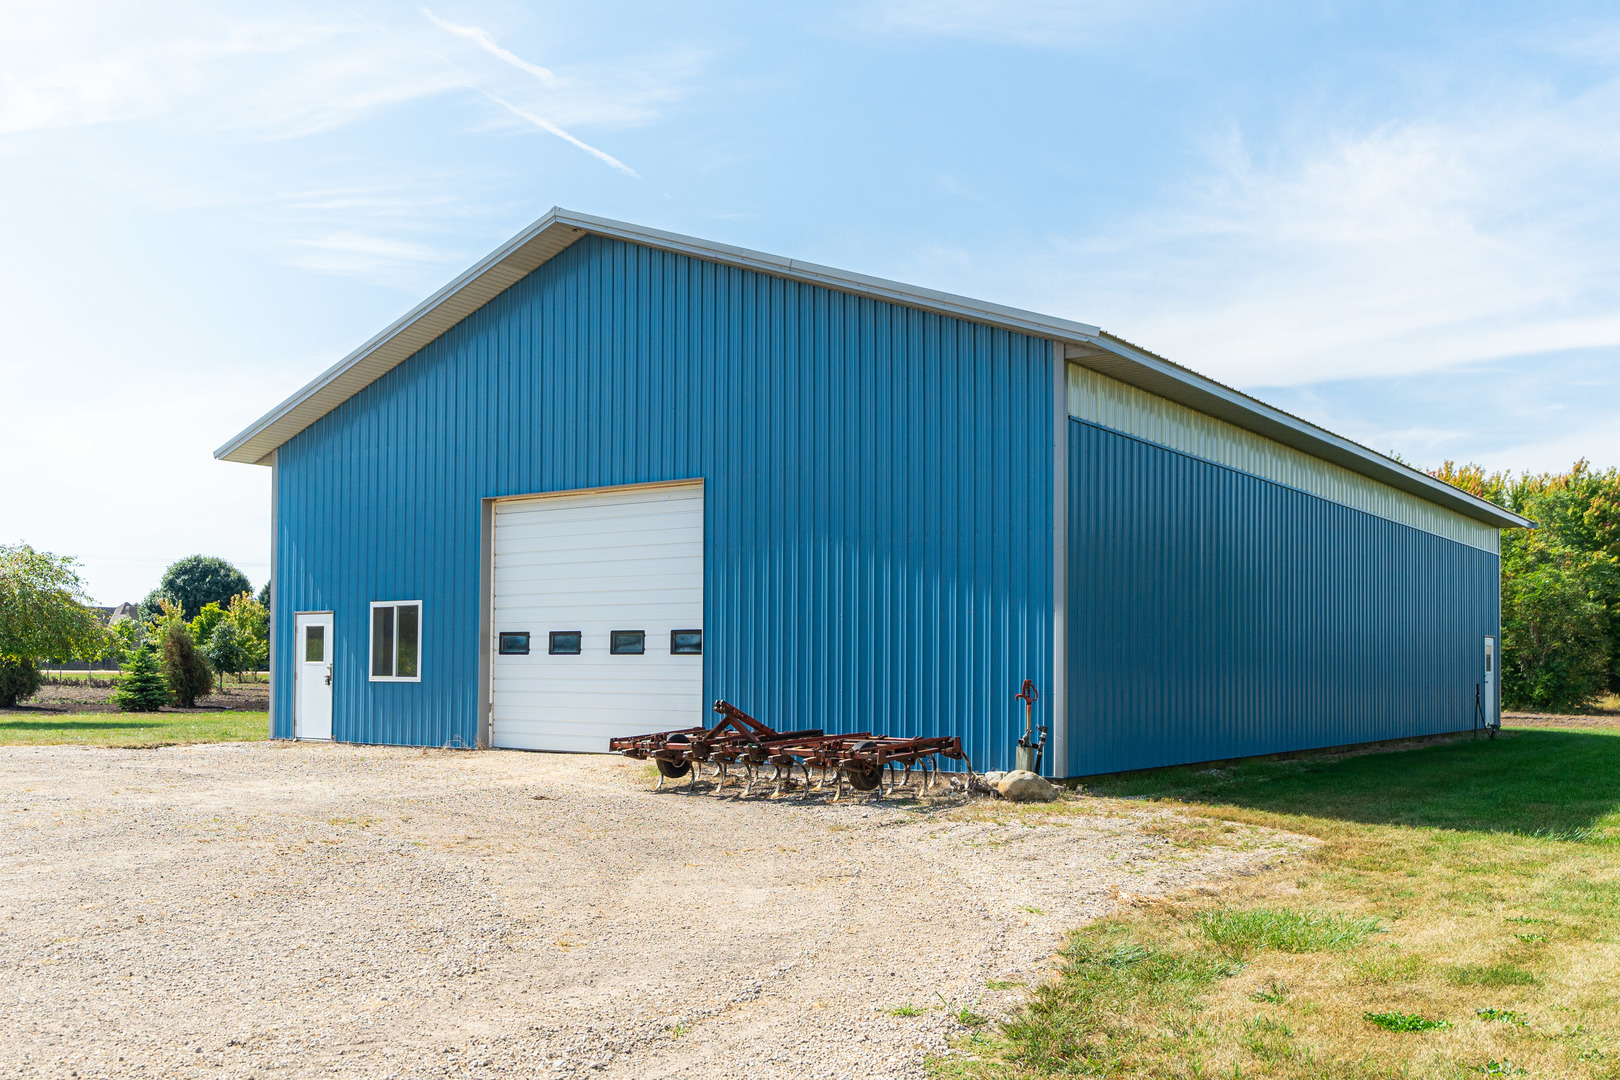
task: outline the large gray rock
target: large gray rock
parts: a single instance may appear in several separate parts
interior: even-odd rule
[[[1006,772],[993,786],[1002,797],[1015,802],[1047,802],[1059,798],[1059,790],[1043,778],[1032,772],[1021,770]]]

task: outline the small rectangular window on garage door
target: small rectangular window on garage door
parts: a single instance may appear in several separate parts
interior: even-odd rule
[[[386,601],[371,603],[370,677],[372,681],[420,681],[421,623],[421,601]]]

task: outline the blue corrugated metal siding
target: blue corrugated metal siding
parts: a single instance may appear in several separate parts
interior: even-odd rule
[[[1070,768],[1082,775],[1467,729],[1473,723],[1474,691],[1483,669],[1483,637],[1497,634],[1498,558],[1493,554],[1333,503],[1310,494],[1087,423],[1070,421],[1069,638]]]
[[[334,734],[337,740],[421,744],[476,741],[480,499],[490,496],[702,477],[706,482],[706,698],[726,697],[775,726],[964,735],[976,766],[1006,766],[1013,736],[1012,698],[1025,676],[1046,687],[1050,674],[1051,347],[1046,341],[592,236],[577,243],[279,450],[277,736],[290,736],[294,611],[336,611]],[[423,682],[368,683],[365,665],[369,600],[423,599]]]

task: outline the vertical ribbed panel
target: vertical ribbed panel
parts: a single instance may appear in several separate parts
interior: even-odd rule
[[[1497,633],[1498,558],[1493,554],[1235,470],[1087,423],[1070,422],[1069,727],[1071,772],[1082,775],[1461,730],[1473,724],[1475,689],[1483,674],[1483,638]]]
[[[1042,340],[594,236],[580,241],[280,449],[278,627],[289,634],[294,610],[334,609],[337,669],[334,732],[338,740],[422,744],[476,741],[480,500],[484,497],[702,477],[706,493],[705,698],[726,697],[775,726],[964,735],[977,766],[1008,765],[1015,721],[1012,698],[1025,676],[1049,684],[1051,348]],[[423,683],[369,684],[364,673],[367,601],[399,597],[424,599]],[[291,734],[291,667],[278,669],[277,735]]]
[[[1075,364],[1068,364],[1068,408],[1072,417],[1274,481],[1496,554],[1499,550],[1499,529],[1347,469]]]

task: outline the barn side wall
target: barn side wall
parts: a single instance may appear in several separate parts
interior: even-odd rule
[[[474,745],[478,733],[480,501],[487,497],[702,477],[706,493],[705,703],[727,698],[776,727],[962,734],[978,767],[1008,765],[1017,688],[1025,677],[1050,683],[1052,349],[1047,341],[625,243],[585,237],[279,449],[277,490],[276,736],[292,736],[293,612],[335,610],[334,738],[359,742]],[[422,683],[370,683],[364,670],[369,601],[423,599]]]
[[[1069,762],[1071,775],[1084,775],[1469,729],[1474,722],[1475,688],[1483,673],[1483,638],[1498,633],[1498,556],[1481,549],[1091,423],[1069,421]]]

